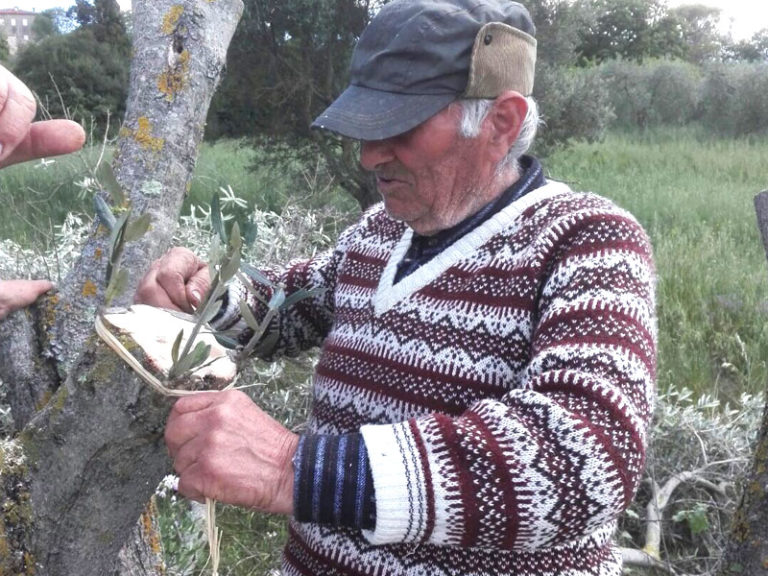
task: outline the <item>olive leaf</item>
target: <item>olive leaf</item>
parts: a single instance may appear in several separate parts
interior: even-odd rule
[[[110,164],[106,163],[102,163],[99,168],[96,175],[99,182],[112,198],[114,205],[120,206],[124,205],[126,200],[122,188],[115,177],[114,172]]]
[[[109,231],[113,230],[116,223],[116,219],[109,206],[101,195],[97,194],[94,197],[94,209],[100,221]]]
[[[137,240],[143,236],[149,229],[151,222],[151,216],[149,213],[145,213],[137,219],[127,225],[124,234],[124,240],[128,242],[132,242]]]
[[[171,353],[173,364],[177,364],[179,355],[179,350],[184,333],[184,330],[182,329],[177,336],[173,344]]]
[[[270,287],[274,287],[274,283],[264,274],[254,267],[246,263],[242,263],[240,269],[246,276],[262,285]],[[244,282],[245,285],[249,283]]]
[[[259,330],[259,323],[256,319],[252,312],[245,301],[241,300],[239,302],[239,307],[242,318],[248,327],[255,331]]]
[[[205,323],[209,322],[217,315],[221,308],[223,303],[220,299],[216,298],[206,310],[204,310],[204,314],[201,314],[202,321]]]
[[[279,285],[273,294],[268,304],[268,308],[271,310],[278,310],[284,303],[286,299],[284,289]]]
[[[111,231],[109,242],[110,250],[110,256],[107,264],[106,273],[107,282],[111,285],[113,272],[119,267],[119,263],[122,255],[124,244],[124,238],[125,230],[130,211],[121,215],[116,221]]]
[[[240,343],[236,339],[231,336],[227,335],[223,333],[217,333],[219,332],[215,333],[214,332],[214,336],[219,343],[227,348],[234,349],[238,347]]]
[[[283,307],[288,307],[292,306],[298,302],[307,298],[315,297],[321,295],[326,291],[326,287],[319,287],[308,290],[301,289],[293,293],[287,297],[283,303]]]
[[[169,378],[173,379],[187,372],[195,369],[208,359],[212,346],[203,342],[198,342],[192,351],[180,358],[178,362],[174,363],[169,372]]]
[[[119,269],[110,280],[105,292],[105,301],[108,305],[114,298],[114,297],[121,293],[127,288],[129,276],[127,270]]]

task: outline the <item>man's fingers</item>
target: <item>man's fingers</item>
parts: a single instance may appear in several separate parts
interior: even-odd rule
[[[53,285],[49,280],[10,280],[0,283],[0,319],[17,310],[28,306],[35,302],[39,296],[51,289]]]
[[[216,403],[217,399],[215,391],[210,393],[201,393],[181,398],[175,402],[167,421],[165,432],[165,440],[171,456],[175,459],[180,448],[191,440],[199,433],[200,419],[200,412],[207,410]]]
[[[182,397],[176,401],[172,410],[172,416],[179,416],[196,412],[206,409],[213,405],[219,400],[218,396],[219,392],[211,391],[213,392],[202,392],[189,396]]]
[[[33,95],[25,85],[8,71],[3,68],[0,72],[0,165],[7,165],[6,159],[13,155],[15,148],[27,137],[30,130],[30,125],[36,113],[36,105]]]
[[[199,259],[189,250],[182,248],[174,248],[153,264],[148,272],[139,284],[134,300],[139,303],[176,309],[192,313],[193,308],[207,291],[210,284],[207,265]]]
[[[85,133],[82,127],[74,121],[58,119],[38,122],[29,125],[26,133],[21,140],[16,143],[13,148],[4,150],[7,155],[0,154],[0,167],[35,159],[60,155],[69,153],[79,150],[85,142]],[[0,132],[0,143],[5,144],[3,136]]]
[[[157,270],[157,283],[166,293],[171,301],[180,309],[187,312],[192,312],[193,304],[188,297],[194,292],[199,292],[201,298],[207,290],[209,283],[208,279],[207,266],[196,257],[191,251],[180,248],[174,248],[163,258]],[[191,290],[187,288],[188,283],[192,283]]]
[[[39,298],[39,296],[53,288],[53,283],[47,280],[30,280],[25,282],[27,286],[27,292],[28,304],[30,304]]]
[[[188,280],[185,287],[186,297],[190,304],[196,308],[200,305],[210,286],[210,280],[207,265],[203,262],[203,267],[198,270],[193,277]]]

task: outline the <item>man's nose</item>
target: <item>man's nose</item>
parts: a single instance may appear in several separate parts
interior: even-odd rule
[[[361,141],[360,158],[360,162],[363,168],[370,171],[374,171],[395,158],[390,138],[382,140]]]

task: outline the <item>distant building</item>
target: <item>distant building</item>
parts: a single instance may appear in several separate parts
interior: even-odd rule
[[[8,42],[11,56],[15,54],[21,46],[32,41],[32,35],[31,30],[33,21],[39,14],[33,11],[22,10],[17,8],[11,9],[0,9],[0,30],[4,35]]]

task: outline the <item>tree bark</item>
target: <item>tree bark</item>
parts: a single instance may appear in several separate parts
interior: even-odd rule
[[[0,542],[0,574],[36,574],[40,576],[114,574],[118,569],[118,553],[129,537],[145,505],[169,467],[161,433],[171,403],[155,394],[94,335],[93,322],[104,301],[109,231],[96,225],[77,263],[60,288],[49,309],[53,327],[48,338],[41,323],[22,312],[17,321],[0,323],[0,341],[23,343],[0,358],[0,376],[9,387],[30,386],[34,389],[19,394],[19,424],[23,424],[46,397],[53,396],[41,411],[36,412],[14,440],[0,443]],[[151,229],[139,240],[126,246],[121,266],[129,273],[129,283],[118,295],[112,305],[129,304],[136,284],[151,263],[169,247],[183,199],[189,185],[209,103],[224,67],[226,50],[242,11],[242,0],[146,0],[134,2],[134,53],[126,118],[120,135],[114,171],[136,217],[148,212],[152,219]],[[39,361],[41,354],[53,357],[55,369]],[[34,345],[41,341],[49,343],[44,350]],[[127,206],[115,206],[116,213]]]
[[[718,572],[719,576],[756,576],[768,574],[768,389],[766,395],[766,404],[754,452],[751,472],[745,480],[741,500],[734,516],[725,552]],[[755,197],[755,207],[763,244],[768,258],[768,191],[763,191]]]

